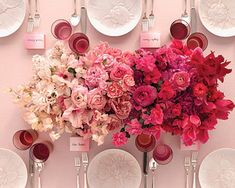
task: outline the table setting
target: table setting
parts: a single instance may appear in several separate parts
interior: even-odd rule
[[[235,20],[235,3],[227,0],[184,0],[180,1],[136,0],[73,0],[69,1],[15,0],[0,0],[0,49],[1,55],[0,72],[0,102],[2,106],[0,116],[0,188],[120,188],[167,188],[171,187],[182,188],[235,188],[235,171],[234,108],[235,94],[233,69],[235,58],[234,54]]]

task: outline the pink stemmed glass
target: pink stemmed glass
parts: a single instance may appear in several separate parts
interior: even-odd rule
[[[31,147],[32,144],[37,140],[38,136],[38,135],[37,131],[33,130],[34,129],[31,129],[27,130],[20,130],[15,133],[13,137],[13,143],[16,148],[22,150],[26,150]]]
[[[85,34],[81,33],[75,33],[70,37],[69,42],[69,46],[72,51],[76,53],[81,54],[85,53],[89,47],[89,40],[87,36]]]
[[[57,20],[52,24],[51,28],[51,32],[55,38],[61,40],[65,40],[69,38],[71,36],[72,32],[72,27],[70,23],[66,20],[62,19],[58,19],[60,20]]]
[[[173,156],[173,152],[172,150],[168,145],[164,144],[158,144],[155,148],[153,152],[153,157],[156,162],[161,165],[163,165],[167,164],[172,160]]]
[[[203,50],[205,50],[207,48],[208,44],[208,40],[206,36],[203,33],[197,32],[192,34],[188,37],[187,42],[187,46],[188,48],[193,50],[198,47],[199,47]]]
[[[190,25],[184,20],[182,19],[177,19],[179,20],[175,20],[171,25],[170,28],[170,32],[172,37],[178,40],[182,40],[186,39],[189,35],[191,31]]]
[[[30,157],[33,161],[38,163],[43,162],[44,162],[48,159],[50,154],[53,150],[53,144],[51,142],[47,141],[46,142],[38,143],[34,144],[30,149],[29,154],[30,152]]]
[[[153,150],[155,146],[156,142],[155,137],[153,135],[141,134],[137,136],[135,142],[135,144],[138,150],[142,152],[149,152]]]

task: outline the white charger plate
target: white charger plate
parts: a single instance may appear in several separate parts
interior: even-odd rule
[[[141,17],[142,13],[142,1],[140,0],[89,0],[88,2],[87,11],[89,19],[94,28],[103,34],[109,36],[121,36],[128,33],[129,32],[135,28],[139,21]]]
[[[233,0],[200,0],[199,5],[199,15],[202,23],[208,31],[209,31],[213,34],[222,37],[228,37],[235,36],[235,1]]]
[[[125,151],[118,149],[110,149],[102,152],[95,156],[89,165],[88,170],[88,179],[89,187],[92,188],[139,188],[141,181],[141,169],[136,159],[129,153]]]
[[[211,153],[202,161],[199,171],[199,180],[201,187],[202,188],[235,188],[235,149],[226,148],[222,148]]]
[[[19,155],[18,155],[12,151],[5,149],[0,148],[0,187],[3,188],[25,188],[27,181],[27,169],[24,162]]]
[[[22,24],[24,20],[26,12],[26,5],[24,0],[0,0],[0,37],[4,37],[8,36],[12,34],[18,30]]]

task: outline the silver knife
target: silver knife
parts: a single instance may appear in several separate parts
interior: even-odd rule
[[[29,176],[30,188],[34,188],[34,172],[35,174],[34,163],[33,161],[30,157],[29,155],[29,157]]]
[[[144,181],[144,188],[147,188],[147,184],[148,170],[147,171],[148,165],[147,167],[148,161],[148,157],[147,152],[144,152],[143,155],[143,167]]]
[[[190,7],[191,7],[190,10],[191,24],[191,33],[193,33],[197,32],[197,14],[195,4],[195,0],[191,0]]]
[[[87,28],[87,11],[85,7],[85,0],[81,0],[81,14],[80,12],[81,16],[81,29],[82,33],[86,34]]]

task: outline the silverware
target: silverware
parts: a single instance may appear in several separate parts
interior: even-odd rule
[[[188,157],[185,157],[184,165],[186,178],[185,187],[185,188],[189,188],[189,177],[190,163],[190,157],[186,156]]]
[[[187,6],[188,8],[187,4],[188,6],[188,0],[184,0],[184,11],[182,15],[181,14],[181,19],[185,20],[187,23],[190,23],[190,19],[189,15],[187,11]]]
[[[34,188],[34,174],[35,172],[34,163],[30,156],[29,157],[29,176],[30,188]]]
[[[195,4],[195,0],[191,0],[190,7],[191,7],[190,12],[191,16],[190,14],[191,20],[191,33],[195,33],[197,30],[197,16]]]
[[[144,181],[144,188],[147,188],[147,182],[148,172],[147,167],[148,159],[147,152],[144,152],[143,155],[143,167]]]
[[[192,187],[195,188],[196,188],[196,172],[197,160],[198,152],[193,152],[192,155],[191,159],[191,163],[193,168],[193,178]]]
[[[158,165],[156,161],[152,158],[149,163],[149,168],[152,172],[152,188],[155,188],[155,170],[157,169],[157,165]]]
[[[44,162],[38,162],[36,163],[35,164],[36,168],[38,172],[38,187],[36,188],[41,188],[42,187],[41,180],[41,171],[42,171],[44,166]]]
[[[77,13],[77,0],[74,0],[74,12],[71,16],[70,21],[71,25],[75,27],[79,24],[80,21],[80,17]]]
[[[143,32],[147,32],[149,28],[149,21],[147,15],[147,0],[143,1],[145,2],[144,5],[145,3],[145,8],[142,20],[142,30]]]
[[[81,0],[81,29],[82,33],[86,34],[87,28],[87,11],[85,7],[85,0]]]
[[[154,11],[153,12],[154,8],[154,0],[150,1],[152,2],[152,7],[151,5],[152,9],[151,7],[151,12],[149,16],[149,27],[153,27],[154,25],[155,20]]]
[[[35,0],[35,8],[34,21],[34,25],[35,27],[39,27],[40,23],[40,18],[41,20],[40,15],[38,9],[38,0]]]
[[[88,154],[86,153],[82,153],[82,162],[84,170],[84,188],[88,188],[87,183],[87,167],[89,162],[88,158]]]
[[[77,184],[77,188],[80,188],[80,180],[79,182],[80,178],[80,175],[79,177],[80,173],[80,169],[81,165],[80,157],[75,157],[75,166],[77,170],[77,177],[76,175],[77,181],[76,180]]]
[[[34,25],[34,21],[31,11],[32,11],[31,8],[31,0],[28,0],[29,8],[28,22],[27,27],[27,32],[32,32],[33,30]]]

